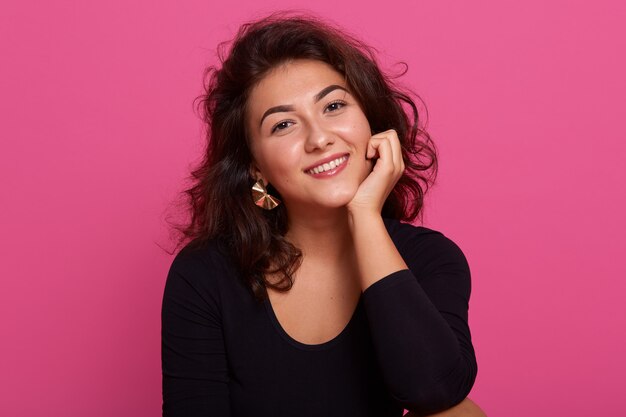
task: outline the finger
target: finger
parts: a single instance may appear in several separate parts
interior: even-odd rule
[[[375,166],[375,170],[382,170],[388,174],[393,174],[396,169],[393,159],[393,153],[390,141],[386,137],[377,141],[376,142],[376,147],[379,157]]]
[[[397,137],[394,130],[388,130],[386,131],[377,133],[377,134],[371,136],[369,144],[373,146],[371,147],[377,148],[382,141],[385,140],[389,140],[391,136],[392,137]]]
[[[392,141],[392,147],[394,154],[394,165],[397,169],[400,176],[404,172],[405,166],[403,156],[402,146],[398,138],[396,136],[396,140]]]
[[[402,152],[402,148],[397,132],[393,129],[392,129],[385,132],[388,139],[391,145],[394,165],[399,171],[403,171],[404,167],[404,164]]]
[[[380,141],[387,141],[391,145],[391,149],[390,158],[393,164],[394,168],[399,177],[404,170],[404,162],[402,152],[402,147],[400,142],[396,131],[392,129],[385,131],[373,136],[372,139]]]
[[[372,159],[374,158],[379,159],[383,157],[380,152],[380,148],[384,142],[388,142],[388,138],[378,136],[380,137],[372,137],[368,143],[367,154],[368,159]],[[392,156],[390,153],[386,153],[384,157],[392,162]]]
[[[367,146],[366,155],[366,159],[372,159],[378,156],[378,151],[377,149],[380,143],[381,139],[382,138],[376,137],[372,137],[369,141]]]

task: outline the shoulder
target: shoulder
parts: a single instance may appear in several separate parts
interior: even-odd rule
[[[430,253],[447,253],[451,255],[461,255],[463,254],[459,246],[452,240],[440,231],[421,226],[416,226],[393,219],[384,219],[387,230],[394,243],[399,251],[408,250],[413,251],[417,250]]]
[[[419,277],[431,276],[441,271],[448,273],[455,272],[460,276],[465,276],[468,281],[470,273],[468,262],[464,253],[454,241],[439,231],[421,226],[416,226],[393,219],[384,219],[388,232],[398,250],[411,270]]]
[[[202,244],[191,242],[181,249],[172,261],[167,277],[165,290],[166,295],[173,291],[180,293],[193,294],[202,298],[206,301],[210,300],[215,301],[219,297],[220,289],[225,283],[234,279],[234,268],[224,250],[217,241],[209,241]]]
[[[174,258],[171,265],[170,269],[180,272],[185,272],[193,274],[197,272],[218,271],[228,267],[230,263],[226,252],[217,240],[211,240],[201,243],[194,241],[190,242],[182,248]]]
[[[396,245],[401,247],[410,246],[424,242],[433,241],[449,240],[444,236],[442,232],[422,226],[417,226],[407,223],[403,223],[395,219],[384,218],[383,220],[389,234]]]

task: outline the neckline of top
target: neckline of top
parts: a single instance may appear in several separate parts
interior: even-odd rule
[[[303,343],[293,338],[284,330],[275,313],[268,296],[263,303],[273,325],[281,337],[291,345],[299,349],[310,351],[330,349],[344,338],[348,332],[357,315],[361,308],[362,302],[362,294],[361,294],[349,321],[339,334],[327,341],[317,344],[309,344]]]

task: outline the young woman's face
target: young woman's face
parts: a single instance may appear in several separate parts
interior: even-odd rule
[[[257,179],[261,178],[278,190],[289,212],[314,213],[316,209],[341,207],[350,202],[361,183],[371,171],[373,163],[365,158],[367,145],[371,135],[369,123],[359,104],[351,94],[343,76],[326,63],[312,60],[295,60],[273,69],[253,88],[249,97],[247,112],[247,127],[254,164],[253,173]]]

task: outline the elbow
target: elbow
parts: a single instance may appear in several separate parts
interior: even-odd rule
[[[462,402],[469,394],[474,384],[477,373],[477,368],[475,360],[461,360],[462,365],[456,367],[443,378],[436,381],[432,380],[428,381],[421,380],[405,385],[403,393],[393,393],[392,395],[397,402],[406,409],[417,415],[424,416],[446,410]]]

